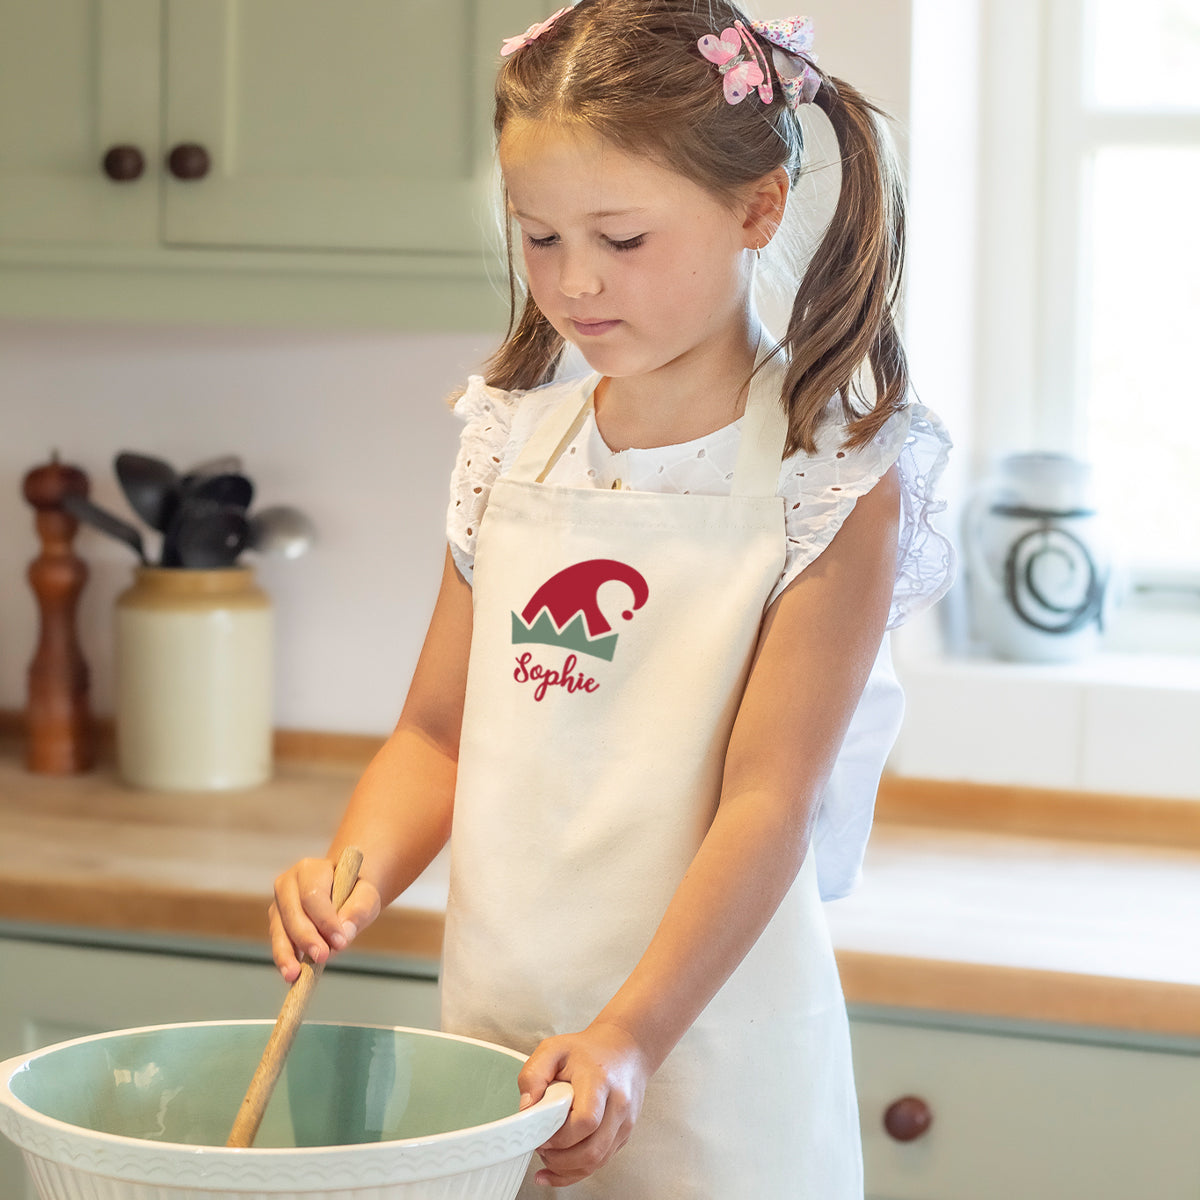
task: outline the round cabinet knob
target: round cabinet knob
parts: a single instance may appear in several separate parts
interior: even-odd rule
[[[885,1111],[883,1122],[888,1134],[897,1141],[906,1142],[912,1141],[924,1135],[932,1124],[933,1116],[928,1104],[920,1097],[910,1095],[902,1097],[893,1102]]]
[[[105,174],[113,181],[121,182],[136,180],[143,174],[145,166],[144,156],[137,146],[122,144],[111,147],[104,156],[102,163]]]
[[[170,151],[167,160],[168,169],[173,176],[182,180],[193,180],[203,178],[211,168],[209,154],[203,146],[193,143],[181,143]]]

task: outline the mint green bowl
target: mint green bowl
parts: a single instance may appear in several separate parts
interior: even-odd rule
[[[54,1045],[0,1064],[0,1131],[19,1146],[43,1200],[207,1200],[268,1196],[376,1200],[508,1200],[517,1192],[533,1151],[565,1121],[571,1098],[570,1086],[556,1083],[539,1103],[520,1113],[517,1077],[525,1055],[487,1043],[425,1030],[359,1025],[311,1023],[301,1026],[253,1147],[230,1150],[224,1144],[274,1023],[269,1020],[166,1025],[102,1034]]]

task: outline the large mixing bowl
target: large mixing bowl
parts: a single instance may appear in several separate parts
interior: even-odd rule
[[[310,1023],[301,1027],[252,1149],[230,1149],[224,1143],[272,1028],[269,1020],[166,1025],[119,1031],[57,1044],[0,1064],[0,1131],[19,1146],[43,1200],[316,1200],[511,1200],[519,1186],[533,1151],[564,1122],[572,1095],[568,1084],[554,1084],[540,1102],[520,1113],[517,1076],[525,1056],[489,1043],[417,1029]]]

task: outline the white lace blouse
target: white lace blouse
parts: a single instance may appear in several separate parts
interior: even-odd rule
[[[894,463],[899,467],[903,509],[897,551],[897,580],[888,627],[892,629],[941,598],[952,582],[954,555],[949,541],[931,525],[931,518],[945,507],[936,497],[936,486],[952,444],[937,415],[915,403],[890,419],[870,444],[857,450],[842,450],[843,426],[835,419],[826,423],[814,455],[798,454],[782,462],[778,492],[785,501],[787,548],[785,568],[769,600],[773,599],[827,546],[860,495],[865,494]],[[447,531],[453,559],[468,583],[472,573],[476,534],[495,478],[507,471],[537,424],[581,379],[563,381],[529,392],[510,392],[487,386],[481,376],[472,376],[454,411],[465,422],[452,481]],[[558,485],[720,495],[729,494],[740,438],[740,419],[700,439],[670,446],[612,452],[604,442],[591,416],[546,477]]]
[[[914,402],[892,417],[868,446],[844,450],[840,406],[832,405],[814,454],[801,452],[782,461],[777,492],[785,501],[786,560],[768,604],[827,547],[858,499],[894,465],[898,467],[902,495],[896,579],[888,625],[889,630],[939,600],[953,581],[954,554],[950,542],[930,521],[945,505],[936,498],[936,487],[952,444],[938,416]],[[822,897],[829,900],[849,892],[858,880],[881,771],[899,728],[904,700],[891,668],[886,638],[819,809],[813,840]],[[472,376],[454,411],[465,423],[452,480],[446,530],[453,559],[466,581],[471,581],[477,534],[493,482],[508,470],[543,416],[586,382],[581,378],[560,381],[529,392],[510,392],[487,386],[481,376]],[[545,477],[552,484],[670,493],[729,494],[739,446],[740,419],[700,439],[669,446],[613,452],[604,442],[591,415]]]

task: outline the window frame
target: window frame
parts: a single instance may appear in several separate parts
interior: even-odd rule
[[[1088,17],[1089,0],[1046,0],[1045,26],[1046,47],[1044,79],[1046,102],[1044,128],[1044,246],[1041,291],[1044,317],[1062,313],[1061,323],[1043,325],[1065,340],[1059,345],[1053,337],[1043,337],[1040,350],[1039,432],[1045,442],[1078,448],[1083,445],[1086,427],[1084,317],[1091,288],[1085,249],[1091,240],[1085,217],[1091,178],[1091,154],[1105,146],[1145,147],[1179,145],[1200,147],[1200,110],[1182,111],[1092,106],[1085,77],[1093,49],[1095,32]],[[1055,396],[1070,398],[1066,403],[1054,403]]]
[[[1084,456],[1086,443],[1086,323],[1091,283],[1086,261],[1091,240],[1086,205],[1094,150],[1104,146],[1200,145],[1200,111],[1099,107],[1090,102],[1086,77],[1093,45],[1088,0],[984,0],[980,33],[980,287],[978,317],[978,401],[975,409],[976,461],[1036,447]],[[1133,564],[1124,580],[1121,604],[1132,628],[1144,600],[1159,614],[1165,607],[1194,616],[1200,631],[1200,571],[1183,569],[1161,571]],[[1158,637],[1145,644],[1133,629],[1116,643],[1118,649],[1162,648]],[[1194,654],[1200,647],[1200,632],[1181,648]]]

